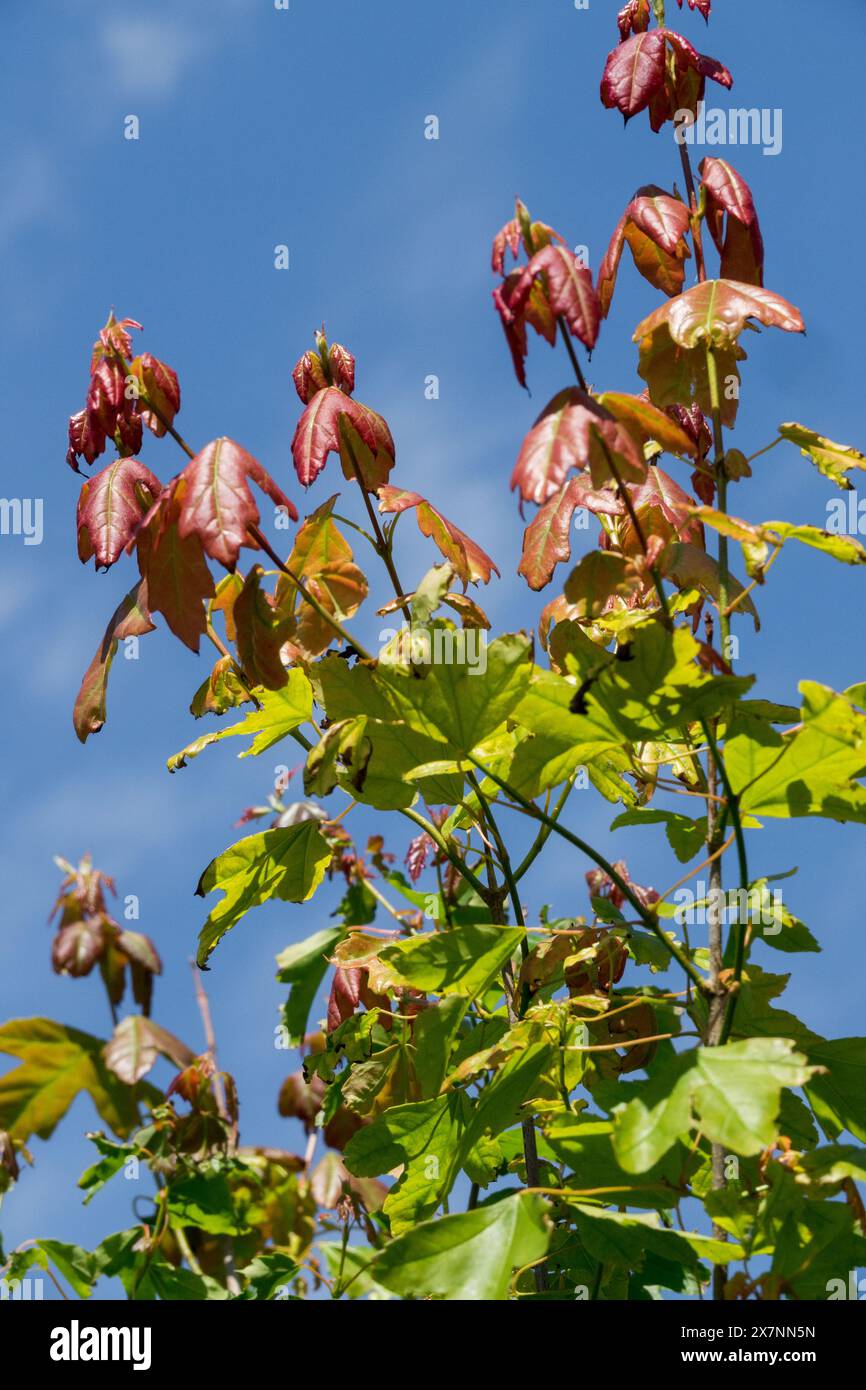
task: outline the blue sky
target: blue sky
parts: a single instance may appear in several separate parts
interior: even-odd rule
[[[388,417],[398,446],[397,482],[428,495],[491,552],[505,576],[480,597],[499,630],[535,626],[539,605],[515,573],[522,527],[507,481],[520,440],[544,402],[569,379],[563,356],[532,340],[529,399],[516,385],[490,300],[489,239],[511,213],[515,193],[598,263],[617,218],[638,185],[680,176],[671,131],[654,138],[643,115],[628,125],[600,106],[597,83],[616,34],[616,0],[532,0],[420,3],[295,0],[282,12],[268,0],[156,1],[133,10],[61,0],[7,7],[5,98],[15,124],[1,151],[0,266],[6,345],[0,388],[7,438],[4,495],[44,498],[44,544],[0,536],[0,628],[8,658],[3,690],[0,1018],[42,1014],[97,1032],[109,1025],[99,986],[52,976],[46,915],[56,887],[53,852],[76,858],[85,850],[141,902],[140,928],[153,936],[166,964],[154,1014],[197,1048],[203,1043],[187,964],[204,912],[192,893],[202,867],[237,836],[232,823],[267,791],[272,769],[215,748],[174,778],[164,760],[197,733],[185,709],[206,668],[162,630],[142,642],[140,661],[115,663],[106,730],[81,748],[69,718],[77,685],[115,605],[133,580],[130,560],[99,576],[76,560],[74,514],[78,483],[64,464],[66,418],[83,405],[90,345],[110,306],[144,323],[143,345],[176,367],[183,387],[182,432],[197,445],[225,433],[256,454],[306,512],[341,485],[335,464],[304,499],[290,469],[289,445],[298,410],[289,370],[320,323],[358,356],[358,396]],[[733,69],[734,91],[710,90],[710,104],[782,108],[783,146],[774,158],[753,147],[723,150],[752,184],[767,245],[766,284],[801,307],[809,336],[751,335],[736,444],[749,454],[773,438],[776,423],[794,418],[862,448],[862,167],[860,107],[863,10],[857,0],[818,9],[804,0],[718,0],[710,27],[670,5],[669,23]],[[207,980],[224,1064],[239,1080],[243,1140],[297,1148],[300,1136],[275,1114],[276,1090],[292,1062],[272,1045],[283,990],[273,982],[273,955],[326,923],[337,895],[325,890],[308,909],[269,905],[248,918],[220,947]],[[826,948],[801,964],[787,1001],[819,1032],[862,1032],[858,953],[863,829],[806,821],[769,828],[751,852],[761,873],[801,867],[786,896]],[[843,688],[862,677],[861,575],[814,554],[785,555],[758,601],[764,628],[757,639],[741,624],[741,671],[762,665],[761,693],[790,701],[802,676]],[[3,1209],[6,1247],[38,1233],[89,1244],[131,1222],[129,1187],[119,1182],[83,1210],[72,1178],[90,1161],[90,1103],[80,1099]],[[757,461],[754,480],[733,490],[730,506],[745,517],[823,523],[831,489],[790,446]],[[627,259],[589,374],[600,388],[640,390],[631,329],[659,300]],[[573,797],[568,823],[660,889],[679,875],[659,832],[608,833],[612,809],[587,791]],[[525,887],[527,903],[571,914],[585,909],[584,864],[555,850]],[[415,580],[436,557],[401,523],[400,570]],[[165,479],[182,463],[171,441],[147,440],[142,457]],[[759,948],[763,966],[782,970],[790,959]],[[275,245],[289,245],[290,270],[274,270]],[[124,117],[139,116],[140,140],[124,140]],[[440,376],[440,400],[424,399],[427,375]],[[439,117],[439,141],[424,140],[425,117]]]

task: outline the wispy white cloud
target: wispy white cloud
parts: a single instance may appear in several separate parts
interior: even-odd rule
[[[150,5],[148,14],[111,15],[100,26],[99,41],[110,66],[109,79],[130,96],[141,96],[153,99],[168,99],[178,91],[191,66],[209,58],[230,39],[235,22],[251,7],[252,0],[209,0],[205,23],[200,13],[195,19],[179,18],[174,4]]]
[[[100,41],[110,67],[110,79],[129,96],[169,97],[178,89],[189,66],[211,46],[213,30],[193,26],[172,16],[118,15],[107,20],[102,29]]]

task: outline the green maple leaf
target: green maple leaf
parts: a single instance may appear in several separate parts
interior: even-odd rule
[[[779,436],[799,446],[802,454],[810,459],[824,476],[828,477],[841,488],[850,490],[853,486],[847,475],[851,469],[866,470],[866,456],[852,446],[837,443],[796,422],[786,422],[779,426]]]
[[[90,1095],[101,1118],[120,1137],[126,1137],[139,1122],[139,1112],[133,1091],[114,1076],[103,1060],[104,1041],[43,1017],[10,1021],[0,1026],[0,1052],[19,1058],[22,1064],[0,1077],[0,1127],[24,1142],[33,1133],[46,1140],[83,1090]]]
[[[757,1154],[775,1140],[783,1087],[801,1087],[816,1071],[788,1038],[751,1038],[714,1048],[701,1048],[675,1055],[627,1105],[615,1114],[614,1147],[618,1161],[627,1172],[638,1173],[651,1169],[678,1140],[687,1140],[692,1129],[697,1126],[708,1139],[723,1145],[728,1151],[747,1156]]]
[[[266,751],[312,717],[312,688],[303,670],[296,668],[289,671],[287,684],[279,690],[269,690],[259,687],[254,692],[261,705],[260,709],[248,712],[244,718],[230,727],[211,731],[194,740],[182,750],[168,759],[167,766],[171,773],[182,767],[209,745],[234,736],[248,736],[252,738],[251,746],[240,753],[239,757],[256,756]]]
[[[320,832],[316,821],[305,821],[292,826],[269,830],[244,838],[215,858],[202,873],[196,892],[200,896],[221,888],[226,896],[211,912],[200,933],[196,962],[202,967],[222,937],[238,923],[248,910],[273,898],[284,901],[303,902],[311,897],[321,882],[331,855],[331,848]]]
[[[528,687],[531,673],[528,638],[520,634],[499,637],[485,648],[486,666],[482,669],[480,662],[473,666],[461,659],[434,664],[421,677],[397,666],[381,665],[377,678],[392,705],[395,716],[420,732],[447,743],[456,752],[468,753],[498,728],[511,713]]]
[[[368,1266],[370,1276],[379,1284],[405,1297],[471,1301],[498,1301],[507,1299],[512,1271],[543,1257],[547,1249],[550,1228],[546,1213],[547,1203],[539,1195],[519,1193],[483,1208],[422,1223],[395,1240]]]
[[[726,766],[735,791],[741,791],[741,809],[752,814],[779,817],[819,815],[838,820],[866,821],[866,790],[855,780],[866,773],[866,718],[849,699],[816,682],[802,682],[800,688],[803,696],[802,725],[797,731],[783,737],[762,721],[749,718],[735,721],[725,747]]]
[[[388,963],[402,982],[423,992],[456,993],[472,997],[481,992],[490,980],[514,954],[525,935],[525,929],[467,923],[454,930],[420,935],[384,948],[379,956]]]

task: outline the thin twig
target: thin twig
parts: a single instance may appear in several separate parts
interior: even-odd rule
[[[230,1115],[223,1078],[219,1068],[215,1035],[208,998],[198,969],[194,960],[189,959],[197,1002],[202,1020],[208,1051],[213,1067],[213,1087],[219,1114],[228,1128],[231,1147],[235,1147],[237,1140],[237,1125]],[[240,1283],[235,1273],[233,1240],[227,1235],[224,1239],[224,1266],[227,1290],[234,1296],[240,1293]]]
[[[412,616],[410,608],[404,597],[406,592],[402,585],[395,567],[390,545],[383,534],[376,510],[373,506],[363,476],[361,467],[356,457],[352,441],[347,432],[343,439],[355,477],[362,495],[370,521],[376,537],[374,548],[386,567],[405,619],[411,626]]]
[[[658,937],[668,951],[701,990],[707,990],[707,981],[694,964],[667,935],[662,928],[655,914],[648,910],[636,895],[631,885],[626,882],[611,863],[588,843],[561,825],[488,768],[470,755],[469,759],[482,774],[493,781],[513,799],[521,803],[525,809],[582,852],[603,870],[636,911],[643,924]]]
[[[670,896],[673,892],[691,879],[703,869],[709,866],[723,855],[734,841],[736,833],[732,831],[727,840],[718,848],[693,868],[689,870],[667,889],[660,896],[656,901],[656,906]]]

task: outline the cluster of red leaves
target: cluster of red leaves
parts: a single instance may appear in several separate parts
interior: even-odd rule
[[[92,556],[98,566],[109,567],[124,550],[135,551],[146,589],[149,612],[161,612],[173,633],[195,652],[207,625],[203,602],[213,596],[215,587],[206,559],[214,560],[231,572],[236,568],[241,548],[260,549],[251,528],[257,528],[261,517],[249,483],[253,482],[292,519],[297,519],[297,510],[258,461],[232,440],[221,438],[208,443],[166,487],[137,458],[120,458],[83,484],[78,505],[79,557],[86,563]]]
[[[683,588],[696,582],[696,550],[704,551],[703,532],[689,523],[688,510],[695,501],[655,466],[647,473],[648,460],[660,449],[695,463],[691,481],[701,501],[712,504],[715,488],[711,472],[702,466],[713,441],[704,415],[709,408],[705,347],[711,340],[727,380],[745,355],[737,339],[751,319],[791,331],[802,331],[802,320],[792,305],[763,289],[763,244],[754,200],[746,181],[727,161],[709,156],[700,163],[701,202],[690,208],[679,196],[652,184],[639,188],[621,216],[599,268],[594,300],[599,320],[609,313],[623,250],[628,245],[637,270],[670,301],[639,324],[634,337],[641,345],[640,373],[648,384],[643,396],[569,388],[557,394],[542,411],[523,442],[510,481],[522,500],[541,507],[526,531],[519,571],[534,590],[549,583],[555,566],[569,557],[574,512],[581,507],[604,519],[600,542],[602,551],[615,548],[628,559],[627,573],[611,559],[582,576],[574,591],[609,592],[605,605],[639,603],[650,588],[648,566],[655,566]],[[497,234],[493,247],[493,269],[506,277],[493,295],[514,356],[518,379],[525,385],[526,323],[554,343],[557,323],[550,304],[549,275],[534,276],[536,237],[551,252],[557,233],[531,221],[524,205],[518,200],[516,217]],[[617,81],[627,59],[634,63],[626,115],[639,96],[652,100],[651,83],[642,80],[649,55],[665,52],[667,97],[684,95],[679,60],[709,76],[711,60],[699,60],[685,40],[662,29],[649,33],[649,5],[636,0],[619,15],[623,44],[610,58],[601,96],[624,93]],[[705,218],[720,257],[721,278],[683,290],[690,250],[688,238]],[[669,509],[648,504],[651,494],[671,495],[676,488],[678,517],[673,525]],[[628,506],[644,516],[646,554],[633,535]],[[529,265],[505,275],[507,252],[516,259],[524,246]],[[731,393],[723,406],[723,423],[733,424],[737,398]],[[667,545],[681,540],[670,569],[662,559]],[[653,39],[648,51],[634,39]]]
[[[384,514],[400,514],[414,508],[420,532],[434,541],[442,554],[464,586],[470,583],[488,583],[493,572],[500,573],[491,557],[474,541],[419,494],[389,486],[378,488],[379,511]]]
[[[621,909],[626,900],[622,890],[604,870],[594,869],[586,872],[586,881],[591,897],[609,901],[614,908]],[[617,861],[612,865],[620,879],[627,885],[643,906],[648,907],[659,900],[659,895],[656,890],[638,885],[631,878],[624,861]]]
[[[308,404],[314,395],[332,385],[336,386],[351,397],[355,384],[355,359],[352,353],[338,343],[328,346],[323,333],[317,336],[317,351],[306,351],[295,365],[292,375],[297,392],[302,402]]]
[[[702,160],[699,169],[706,199],[706,214],[708,226],[721,259],[720,274],[724,278],[759,286],[763,284],[764,248],[752,192],[743,177],[726,160],[708,156]]]
[[[579,506],[599,516],[623,518],[625,509],[611,465],[631,496],[641,498],[640,488],[651,488],[658,469],[647,471],[644,447],[653,442],[679,457],[696,458],[697,445],[691,432],[644,397],[610,392],[595,397],[575,387],[559,393],[545,408],[523,442],[512,477],[512,488],[519,489],[521,499],[542,504],[526,531],[519,571],[534,590],[546,586],[556,565],[569,557],[572,516]]]
[[[501,320],[519,384],[526,386],[525,362],[528,352],[527,325],[553,346],[557,338],[557,328],[563,326],[590,351],[596,344],[601,318],[600,307],[589,270],[567,246],[563,237],[546,224],[532,221],[524,204],[518,199],[516,217],[506,224],[494,238],[491,262],[494,273],[503,276],[502,283],[493,290],[494,303]],[[522,245],[528,256],[527,263],[505,275],[506,250],[518,259]]]
[[[279,690],[286,682],[286,663],[309,659],[327,648],[335,634],[323,612],[350,616],[367,595],[366,581],[330,517],[334,499],[311,516],[296,538],[288,565],[305,586],[303,603],[294,579],[282,578],[274,594],[264,584],[264,571],[257,565],[218,592],[209,563],[214,561],[234,577],[242,549],[266,550],[253,483],[286,519],[298,521],[297,509],[258,460],[239,444],[225,437],[210,441],[166,485],[135,455],[145,423],[159,436],[170,426],[181,401],[174,372],[146,354],[128,363],[134,320],[111,317],[94,346],[87,409],[70,423],[73,439],[91,462],[112,438],[120,456],[83,483],[77,504],[78,557],[107,570],[125,553],[136,555],[141,579],[118,607],[82,683],[73,717],[81,741],[104,725],[107,676],[119,640],[153,631],[152,613],[162,613],[172,633],[197,653],[212,611],[221,610],[246,684]],[[338,453],[345,478],[377,497],[380,513],[395,515],[414,508],[422,534],[432,538],[462,584],[488,582],[496,567],[489,555],[421,495],[387,486],[396,451],[386,420],[354,398],[355,357],[343,344],[327,342],[323,330],[296,364],[291,377],[304,408],[291,445],[298,480],[308,487],[324,468],[330,453]],[[202,708],[221,712],[241,696],[231,656],[224,656],[214,669]]]
[[[652,14],[650,0],[628,0],[616,17],[622,41],[627,40],[632,33],[636,34],[645,32],[649,26]],[[688,0],[689,9],[698,11],[708,23],[711,11],[711,0]],[[677,0],[678,6],[682,10],[683,0]]]
[[[790,332],[804,332],[802,314],[783,297],[759,286],[732,280],[704,280],[667,302],[636,325],[633,338],[640,346],[639,373],[647,383],[651,399],[659,406],[696,403],[707,413],[711,406],[706,367],[706,348],[711,342],[721,379],[737,378],[737,364],[747,356],[738,339],[751,321]],[[724,392],[721,403],[722,424],[733,427],[737,418],[738,392]]]
[[[491,559],[473,540],[418,493],[390,486],[387,481],[394,464],[396,451],[388,425],[381,416],[352,397],[355,383],[355,358],[341,344],[328,345],[323,333],[316,336],[316,350],[305,353],[294,367],[293,378],[299,396],[305,406],[292,442],[293,463],[300,482],[308,488],[321,473],[331,452],[339,455],[344,476],[377,496],[379,513],[397,515],[414,508],[421,533],[433,540],[462,583],[488,583],[492,572],[500,573]],[[513,245],[510,232],[504,231],[500,256],[504,259],[506,240]]]
[[[411,882],[417,883],[425,869],[431,854],[437,850],[435,842],[425,830],[410,841],[405,858],[405,863]],[[447,807],[431,810],[431,820],[439,828],[448,817],[449,812]],[[441,852],[436,852],[433,863],[450,863]]]
[[[638,270],[654,286],[669,296],[678,295],[684,283],[685,261],[691,255],[686,239],[690,224],[690,210],[681,200],[652,184],[639,189],[619,220],[599,269],[596,287],[602,315],[608,316],[623,248],[628,245]]]
[[[331,452],[340,454],[344,475],[350,480],[358,478],[369,493],[386,482],[395,462],[395,447],[388,425],[381,416],[354,398],[355,376],[355,357],[341,344],[328,345],[323,333],[317,334],[317,351],[308,351],[299,359],[292,374],[298,395],[305,407],[296,429],[291,447],[295,470],[302,485],[308,488],[322,471]]]
[[[114,880],[92,867],[91,859],[87,856],[76,866],[57,860],[65,875],[49,917],[58,917],[57,930],[52,947],[52,962],[55,973],[76,978],[87,976],[98,964],[111,1004],[116,1007],[122,1000],[125,992],[125,971],[129,968],[133,996],[145,1015],[149,1014],[154,976],[161,973],[162,965],[154,944],[146,935],[121,928],[108,912],[105,897],[106,890],[117,896]]]
[[[159,437],[164,434],[180,409],[180,388],[175,371],[149,353],[143,353],[131,361],[132,345],[130,330],[141,330],[141,325],[131,318],[117,321],[112,312],[94,344],[91,359],[91,377],[84,409],[70,418],[67,463],[79,473],[78,459],[82,458],[90,465],[104,452],[108,440],[112,440],[121,456],[133,456],[141,448],[143,424]]]
[[[685,262],[691,255],[686,238],[693,218],[687,205],[679,198],[652,184],[639,189],[619,220],[599,269],[596,287],[603,317],[608,315],[624,246],[629,245],[637,269],[651,284],[671,298],[681,293],[684,284]],[[720,256],[720,277],[758,286],[763,283],[764,250],[756,209],[748,183],[725,159],[706,157],[699,167],[708,227]]]
[[[644,7],[639,5],[626,7],[620,16],[621,43],[608,56],[601,83],[601,100],[606,107],[620,110],[626,121],[643,110],[648,110],[650,124],[654,132],[685,110],[696,116],[698,103],[703,99],[707,77],[728,89],[733,85],[730,72],[715,59],[699,53],[682,35],[663,27],[650,30],[646,27],[648,20]]]

